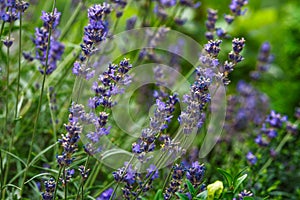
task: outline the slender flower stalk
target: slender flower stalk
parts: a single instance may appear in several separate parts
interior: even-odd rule
[[[57,190],[58,186],[57,188],[59,182],[59,178],[61,175],[63,168],[64,167],[60,166],[59,170],[55,183],[56,186],[54,190],[53,199],[56,199]]]
[[[51,42],[51,38],[52,26],[54,26],[54,23],[56,19],[54,18],[48,22],[49,27],[49,31],[47,40],[48,42],[47,43],[46,56],[43,74],[43,78],[41,90],[38,104],[37,113],[34,123],[33,131],[32,135],[31,142],[27,159],[27,163],[24,174],[21,186],[20,196],[22,196],[24,185],[24,184],[26,180],[28,170],[31,157],[32,149],[36,132],[37,126],[41,108],[42,100],[44,92],[45,82],[47,74],[48,64],[49,55]],[[54,16],[55,8],[56,4],[56,0],[54,0],[53,5],[52,12],[52,16]]]
[[[19,35],[19,41],[18,58],[18,69],[17,86],[16,98],[15,113],[15,120],[17,120],[18,116],[18,109],[19,97],[20,83],[21,67],[21,63],[22,47],[22,14],[20,11],[20,17],[19,22],[20,20]]]
[[[88,164],[90,159],[90,155],[88,155],[87,159],[84,166],[79,166],[79,170],[81,174],[80,186],[78,188],[77,193],[77,197],[75,198],[79,199],[79,196],[81,190],[81,196],[82,200],[84,199],[84,184],[86,183],[85,181],[88,177],[88,176],[90,169],[87,169]]]
[[[4,41],[3,42],[6,47],[7,47],[6,74],[6,84],[5,107],[5,117],[4,134],[5,132],[4,137],[9,134],[8,127],[8,121],[9,109],[8,105],[9,93],[9,85],[10,67],[10,48],[12,44],[11,36],[11,32],[13,24],[14,23],[10,22],[8,38]],[[3,183],[5,186],[7,179],[10,163],[10,155],[7,160],[6,170],[5,171]],[[12,145],[13,135],[11,132],[11,136],[9,144],[9,153]],[[5,190],[3,187],[3,191],[1,188],[2,192],[3,192],[2,195],[3,199],[5,196]]]

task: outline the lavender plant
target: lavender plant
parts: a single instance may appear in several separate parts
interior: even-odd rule
[[[282,17],[275,21],[285,21],[289,12],[298,6],[296,1],[282,2],[273,2],[269,10],[274,16],[268,15],[261,7],[268,6],[268,0],[263,2],[242,0],[223,1],[219,3],[195,0],[163,0],[147,1],[107,0],[101,2],[80,0],[52,1],[33,1],[13,0],[0,0],[0,106],[2,111],[0,115],[0,199],[11,199],[93,199],[102,200],[125,199],[201,199],[205,200],[222,199],[298,199],[300,192],[298,181],[300,175],[297,170],[299,163],[299,127],[300,109],[296,108],[294,116],[290,115],[289,107],[298,106],[299,99],[295,92],[289,98],[278,91],[297,90],[297,59],[296,36],[284,37],[282,27],[265,25],[277,15]],[[280,88],[267,89],[276,80]],[[118,40],[123,33],[131,34],[122,41]],[[296,82],[289,85],[277,78]],[[138,30],[145,32],[142,38],[137,34]],[[289,29],[298,30],[297,22]],[[287,41],[288,47],[283,47],[281,40]],[[145,83],[136,89],[137,81]],[[278,99],[290,103],[280,105]],[[217,127],[224,130],[219,137]],[[293,99],[294,106],[286,99]],[[266,20],[261,20],[260,11]],[[297,11],[292,13],[297,20]],[[176,38],[171,38],[176,29]],[[260,29],[262,22],[266,28]],[[145,70],[145,74],[140,73],[140,69]],[[167,64],[171,70],[165,70]],[[222,105],[224,99],[228,105]],[[286,55],[294,55],[292,59]],[[122,103],[128,99],[127,105]]]

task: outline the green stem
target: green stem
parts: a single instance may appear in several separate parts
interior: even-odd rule
[[[7,136],[9,132],[8,129],[8,115],[9,109],[8,102],[9,96],[9,79],[10,75],[9,71],[10,65],[10,48],[11,47],[7,46],[7,54],[6,73],[6,93],[5,97],[6,99],[5,105],[6,110],[5,117],[4,134],[5,133],[3,137],[5,138],[6,134]],[[10,155],[7,159],[5,172],[4,177],[3,185],[5,185],[7,180],[9,168],[10,168]],[[9,28],[8,42],[11,38],[11,32],[13,24],[11,21]],[[11,145],[13,136],[11,133],[11,138],[9,144],[9,152],[10,152],[12,144]],[[5,197],[5,189],[3,188],[2,198],[4,199]],[[2,191],[2,188],[1,189]]]
[[[51,100],[49,89],[48,88],[48,93],[47,97],[48,96],[49,106],[50,114],[52,123],[53,135],[53,139],[55,143],[57,140],[56,126],[56,122],[54,114],[52,108],[51,110],[52,105]],[[58,150],[58,146],[55,146],[54,149],[53,156],[54,160],[56,159],[56,155]]]
[[[105,187],[97,193],[93,196],[98,196],[102,194],[102,193],[113,185],[114,185],[115,181],[113,181],[110,183]]]
[[[90,185],[88,186],[93,186],[94,183],[96,179],[98,174],[99,174],[100,171],[102,166],[102,162],[96,166],[98,167],[93,169],[96,169],[92,171],[94,172],[92,173],[91,173],[90,177],[92,177],[88,180],[91,180],[87,182],[85,186]]]
[[[2,23],[0,31],[0,38],[1,38],[3,33],[5,22],[6,21],[2,21]],[[1,42],[1,44],[2,44],[2,43]]]
[[[2,154],[2,150],[0,153],[0,171],[2,175],[3,173],[4,170],[3,169],[3,163]],[[0,179],[1,179],[0,182],[0,195],[2,198],[2,192],[4,191],[2,191],[4,179],[3,178],[5,177],[1,176]]]
[[[65,186],[64,187],[64,199],[67,200],[67,184],[66,173],[66,169],[64,166],[63,173],[63,177]]]
[[[141,188],[138,192],[139,186],[137,186],[137,188],[133,191],[138,191],[136,197],[133,199],[136,200],[138,198],[141,193],[142,193],[143,189],[150,180],[153,175],[154,175],[155,171],[155,169],[149,176],[140,188]],[[167,152],[168,151],[164,151],[161,155],[158,160],[155,164],[156,168],[159,169],[161,164],[162,160],[161,160]]]
[[[17,86],[16,100],[15,113],[15,120],[17,120],[18,116],[18,109],[19,99],[20,83],[21,67],[21,60],[22,44],[22,13],[20,12],[19,11],[20,15],[20,19],[19,36],[19,42],[18,59],[18,69]]]
[[[84,179],[82,175],[81,177],[80,186],[78,188],[77,192],[76,199],[79,199],[80,190],[82,190],[82,200],[84,200],[84,195],[83,191]],[[90,157],[90,155],[88,155],[87,159],[84,166],[84,173],[87,169],[88,164]]]
[[[19,35],[19,42],[18,59],[18,69],[17,86],[16,101],[15,110],[15,114],[14,118],[16,122],[16,125],[14,130],[17,134],[18,114],[19,94],[20,83],[21,65],[21,61],[22,37],[22,14],[23,13],[19,12],[20,16],[20,20]],[[8,157],[7,167],[6,172],[4,178],[4,184],[5,184],[7,179],[10,163],[10,157]],[[11,134],[9,146],[8,152],[11,152],[13,146],[14,134]],[[3,195],[5,195],[4,192]],[[4,199],[4,196],[3,197]]]
[[[174,162],[170,171],[168,174],[167,178],[165,180],[162,188],[162,192],[164,192],[167,184],[172,174],[174,165],[175,165],[175,162]]]
[[[54,193],[53,200],[57,199],[56,198],[57,190],[58,186],[59,178],[61,175],[61,174],[63,167],[60,167],[59,170],[58,175],[56,179],[56,181]]]
[[[46,73],[48,67],[49,53],[50,48],[51,44],[51,39],[52,25],[50,25],[49,28],[49,32],[47,40],[48,42],[46,53],[46,57],[44,69],[42,85],[39,99],[38,104],[37,112],[36,117],[34,123],[33,131],[32,135],[31,140],[29,151],[27,159],[27,164],[25,169],[23,178],[21,186],[20,196],[22,196],[24,185],[24,184],[26,180],[28,170],[31,157],[32,149],[34,142],[36,132],[37,128],[38,121],[40,114],[42,102],[44,91],[45,83],[47,74]],[[54,0],[52,11],[52,16],[54,13],[55,6],[56,4],[56,0]]]
[[[289,134],[286,134],[284,138],[281,141],[275,150],[276,153],[279,153],[280,152],[282,148],[290,138],[291,137],[291,133],[287,133]],[[271,163],[272,163],[273,159],[271,156],[259,171],[258,174],[258,175],[262,173],[264,170],[268,168]]]
[[[124,177],[127,170],[129,166],[133,160],[134,159],[134,155],[132,155],[132,156],[124,170],[123,174],[121,175],[121,179]],[[114,196],[115,195],[120,183],[121,182],[117,182],[117,184],[109,200],[112,200]]]

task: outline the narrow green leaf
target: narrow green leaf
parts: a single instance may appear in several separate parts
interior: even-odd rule
[[[15,188],[19,190],[20,190],[22,189],[17,186],[12,184],[7,184],[3,186],[2,189],[7,188],[5,187],[10,187]]]
[[[238,178],[234,184],[234,193],[235,193],[244,180],[247,178],[247,174],[244,174],[244,175]]]
[[[36,175],[31,178],[24,183],[25,184],[26,184],[31,181],[35,179],[36,178],[43,176],[52,176],[52,174],[50,173],[42,173],[37,175]]]
[[[235,175],[233,182],[235,182],[243,173],[247,171],[249,167],[246,167],[244,168],[239,172]]]
[[[0,149],[1,151],[17,159],[18,160],[26,167],[26,163],[20,158],[16,155],[3,149]]]
[[[162,189],[159,189],[156,193],[156,194],[154,198],[154,200],[163,200]]]
[[[28,166],[29,166],[33,165],[36,161],[40,157],[46,152],[54,147],[59,143],[57,142],[53,144],[48,147],[35,156],[29,164]]]
[[[189,198],[184,194],[176,192],[175,194],[178,196],[180,200],[189,200]]]
[[[224,170],[220,168],[217,168],[218,172],[222,174],[226,180],[227,183],[229,187],[233,185],[232,184],[233,179],[231,174]]]
[[[192,184],[189,180],[186,180],[186,183],[189,191],[193,198],[195,195],[196,191]]]
[[[197,195],[196,197],[202,200],[206,200],[207,198],[207,190],[206,190],[202,192]]]

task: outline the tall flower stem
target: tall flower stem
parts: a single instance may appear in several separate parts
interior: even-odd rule
[[[56,180],[54,193],[53,198],[55,200],[56,198],[57,190],[58,186],[59,178],[61,175],[61,174],[63,167],[60,166],[58,174]]]
[[[162,189],[163,193],[164,192],[168,182],[169,182],[170,177],[172,176],[173,168],[175,166],[175,162],[174,162],[171,168],[171,169],[168,174],[167,178],[165,179]]]
[[[7,136],[9,132],[8,129],[8,116],[9,108],[8,103],[9,97],[9,85],[10,69],[10,47],[8,44],[7,49],[6,74],[6,83],[5,102],[5,118],[4,133],[5,133],[3,137]],[[8,156],[7,161],[3,182],[3,187],[6,183],[9,169],[10,161],[10,156]],[[11,37],[11,32],[13,24],[13,22],[11,22],[9,28],[8,41],[10,41]],[[5,195],[5,189],[3,188],[2,198],[4,199]],[[11,146],[11,142],[10,140],[9,146]],[[13,137],[12,134],[11,137]],[[2,188],[1,189],[2,191]]]
[[[81,189],[82,200],[84,200],[84,191],[83,193],[84,189],[84,181],[85,181],[83,176],[81,177],[80,186],[78,187],[76,199],[79,199],[79,194]],[[84,166],[84,171],[85,169],[84,173],[86,170],[89,162],[90,156],[91,155],[88,155],[87,159]]]
[[[20,83],[21,66],[21,60],[22,44],[22,14],[23,13],[19,12],[20,13],[19,26],[19,42],[18,59],[18,69],[17,86],[16,98],[15,113],[15,120],[17,120],[18,116],[18,109],[19,99]]]
[[[64,188],[64,199],[67,200],[67,192],[68,194],[67,189],[67,182],[66,171],[66,167],[64,167],[63,169],[63,173],[64,185],[65,183]]]
[[[1,27],[0,30],[0,40],[1,38],[3,33],[5,22],[6,21],[2,21]],[[0,48],[2,45],[2,43],[0,43]]]
[[[288,141],[289,140],[290,140],[292,136],[291,133],[287,133],[289,134],[286,134],[284,138],[281,141],[275,150],[276,153],[279,153],[283,147]],[[256,178],[259,177],[260,173],[261,175],[265,169],[267,169],[272,162],[273,161],[273,157],[270,157],[267,161],[259,171],[257,174]]]
[[[56,124],[55,116],[54,115],[52,108],[51,110],[52,105],[51,101],[50,92],[48,92],[48,93],[47,97],[48,95],[49,106],[51,119],[52,123],[53,135],[53,141],[56,142],[57,140]],[[57,152],[58,150],[58,146],[56,146],[54,148],[53,155],[54,161],[56,158]]]
[[[133,154],[127,165],[124,170],[123,175],[122,173],[121,179],[124,177],[127,170],[132,162],[134,158],[134,154]],[[115,195],[120,183],[121,182],[117,182],[117,184],[109,200],[113,200],[114,195]]]
[[[21,61],[22,43],[22,13],[20,10],[19,15],[20,13],[20,17],[19,38],[19,42],[18,59],[18,69],[17,86],[16,101],[15,108],[15,112],[14,119],[16,123],[14,129],[15,133],[17,130],[17,125],[19,120],[18,119],[18,113],[19,95],[20,83],[21,65]],[[8,152],[11,152],[13,146],[14,134],[11,134],[10,139],[9,148]],[[7,167],[4,180],[5,180],[4,184],[6,183],[9,167],[10,163],[9,161],[10,157],[8,157]]]
[[[49,27],[49,32],[47,42],[48,40],[48,44],[46,52],[46,57],[44,69],[42,85],[40,94],[36,116],[34,123],[33,132],[32,134],[30,146],[28,154],[26,167],[25,169],[23,178],[22,183],[20,187],[21,188],[20,195],[21,196],[22,196],[24,185],[24,184],[26,180],[27,174],[29,167],[30,160],[32,151],[33,143],[34,145],[34,140],[37,128],[38,121],[40,113],[42,102],[44,91],[45,83],[47,74],[46,73],[48,66],[49,53],[51,44],[51,38],[52,24],[50,24]],[[56,2],[56,0],[54,0],[52,11],[52,16],[54,13]]]
[[[100,164],[99,163],[95,169],[94,167],[94,169],[90,175],[90,178],[85,185],[85,188],[88,184],[89,186],[93,186],[93,185],[96,179],[98,174],[99,174],[100,171],[102,166],[102,161]]]

